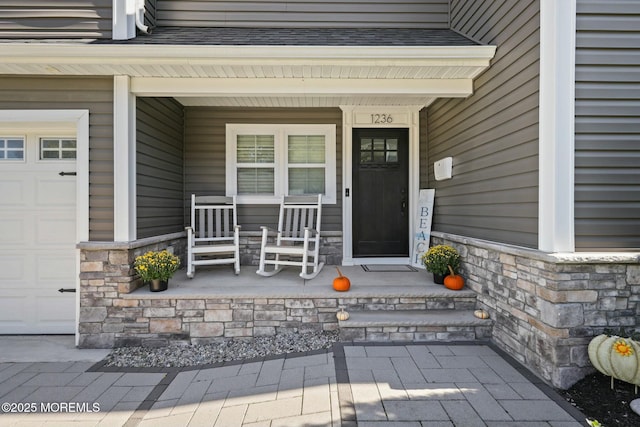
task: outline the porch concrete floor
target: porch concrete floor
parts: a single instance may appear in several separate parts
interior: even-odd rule
[[[299,277],[300,268],[286,267],[279,273],[271,277],[264,277],[256,274],[257,266],[242,266],[240,275],[235,275],[231,266],[209,266],[197,268],[194,279],[189,279],[186,275],[186,269],[179,270],[169,282],[168,290],[161,292],[150,292],[146,286],[124,296],[134,298],[188,298],[211,297],[255,298],[264,297],[270,298],[331,297],[341,296],[345,298],[366,297],[412,297],[425,296],[440,297],[474,295],[472,290],[452,291],[433,282],[432,275],[424,270],[412,271],[366,271],[360,266],[340,266],[341,273],[350,279],[351,286],[349,292],[337,292],[332,287],[333,279],[338,276],[335,266],[325,266],[316,278],[308,281]],[[384,266],[376,266],[376,270],[384,270]],[[400,266],[388,266],[389,269],[398,269]]]

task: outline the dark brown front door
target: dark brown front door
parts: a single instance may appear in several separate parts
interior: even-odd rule
[[[395,129],[391,128],[379,129],[353,129],[352,197],[353,211],[353,257],[404,257],[409,255],[408,218],[408,129],[401,128]]]

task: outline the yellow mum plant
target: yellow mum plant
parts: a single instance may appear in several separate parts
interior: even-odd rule
[[[447,245],[437,245],[429,248],[428,251],[423,254],[422,261],[427,270],[435,274],[444,275],[448,274],[448,266],[450,266],[456,273],[460,265],[460,256],[456,249]]]
[[[165,250],[161,251],[150,251],[135,258],[134,268],[143,281],[150,281],[154,279],[159,279],[166,282],[178,269],[180,265],[180,261],[178,257]]]

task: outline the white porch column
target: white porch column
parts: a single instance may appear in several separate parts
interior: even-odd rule
[[[135,97],[130,90],[130,76],[114,76],[114,241],[131,241],[136,239],[136,154]]]
[[[539,232],[538,246],[540,250],[555,252],[571,252],[575,251],[574,222],[574,199],[575,85],[576,0],[541,0],[540,80],[539,125]]]

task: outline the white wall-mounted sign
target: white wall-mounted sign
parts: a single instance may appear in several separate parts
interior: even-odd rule
[[[419,198],[417,206],[416,228],[415,229],[412,256],[412,264],[414,267],[425,268],[421,260],[421,256],[428,250],[430,241],[430,235],[432,223],[433,204],[434,204],[435,189],[421,189],[419,192]]]

